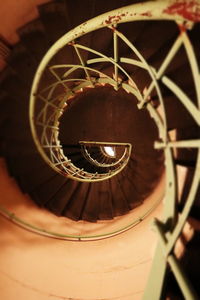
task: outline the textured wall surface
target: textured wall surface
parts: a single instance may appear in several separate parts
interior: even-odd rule
[[[17,297],[22,300],[29,299],[45,300],[48,299],[117,299],[136,300],[141,298],[147,279],[155,244],[156,237],[150,228],[150,224],[154,215],[160,214],[161,207],[158,207],[154,212],[140,224],[128,231],[117,236],[111,238],[98,241],[82,242],[63,241],[45,237],[26,231],[0,216],[1,229],[0,248],[0,287],[2,300],[11,300]],[[25,220],[41,227],[47,226],[51,230],[59,230],[64,231],[66,226],[78,226],[80,231],[80,224],[69,220],[65,223],[64,218],[58,218],[45,210],[40,209],[25,195],[23,195],[12,178],[7,175],[4,162],[1,160],[0,178],[1,204]],[[163,182],[155,193],[162,194],[162,188]],[[85,225],[82,224],[82,231]],[[125,218],[122,223],[127,221]]]

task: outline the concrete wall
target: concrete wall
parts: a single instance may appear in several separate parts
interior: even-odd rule
[[[0,244],[0,283],[1,299],[8,300],[16,299],[16,295],[21,300],[31,299],[35,300],[58,299],[105,299],[136,300],[141,298],[147,280],[156,241],[156,237],[150,227],[153,216],[160,214],[161,204],[152,214],[138,225],[130,230],[114,237],[97,241],[78,242],[66,241],[45,237],[26,231],[5,218],[0,216],[1,229]],[[15,182],[7,173],[5,163],[1,159],[0,178],[0,203],[20,218],[37,226],[55,231],[68,233],[70,229],[74,232],[85,233],[86,231],[95,232],[95,224],[88,223],[85,228],[84,222],[74,222],[70,220],[57,217],[45,210],[38,208],[27,195],[22,194]],[[101,230],[107,231],[113,226],[125,225],[132,216],[128,215],[118,222],[114,221],[115,225],[104,222],[100,223]],[[152,198],[162,196],[163,180]]]

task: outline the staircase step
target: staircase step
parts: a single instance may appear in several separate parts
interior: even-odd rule
[[[24,192],[30,193],[36,189],[36,188],[42,184],[45,184],[51,177],[55,175],[55,171],[51,168],[44,162],[44,163],[40,165],[40,168],[37,164],[38,168],[35,167],[34,169],[31,168],[29,172],[26,173],[26,175],[22,175],[17,177],[19,180],[20,185]],[[32,163],[31,166],[33,163],[32,161]]]
[[[55,175],[55,171],[50,167],[44,161],[38,153],[34,153],[36,154],[27,155],[23,155],[9,156],[7,153],[6,156],[5,156],[9,171],[10,174],[15,177],[19,179],[21,188],[25,191],[32,191],[32,190],[43,182],[47,180],[52,176]]]
[[[12,52],[7,61],[8,65],[17,73],[20,78],[20,80],[26,84],[26,88],[30,88],[32,82],[33,76],[36,70],[37,64],[38,64],[36,60],[29,54],[24,46],[21,41],[19,43],[15,45]]]
[[[164,167],[163,166],[163,162],[158,163],[160,162],[153,161],[155,162],[149,164],[145,161],[142,163],[135,162],[135,164],[132,162],[126,169],[123,173],[123,176],[126,176],[127,179],[131,185],[133,185],[134,189],[134,193],[140,198],[140,196],[142,200],[150,194],[159,181],[163,172]]]
[[[91,183],[79,182],[76,189],[72,195],[65,209],[64,214],[65,216],[76,221],[80,220],[84,209],[85,205],[90,189],[90,184]]]
[[[68,204],[73,194],[77,188],[77,186],[81,183],[74,180],[68,179],[67,180],[58,190],[46,204],[45,206],[53,212],[58,215],[62,215],[65,216],[65,211]]]
[[[22,81],[22,78],[12,69],[8,66],[7,66],[4,71],[0,75],[0,88],[6,92],[10,96],[11,94],[12,99],[17,100],[18,103],[20,103],[25,100],[25,101],[29,100],[29,86],[27,89],[26,83]],[[11,104],[14,105],[15,103]]]
[[[55,172],[55,175],[49,178],[46,182],[41,184],[34,189],[31,193],[32,198],[38,203],[41,205],[45,205],[56,193],[67,181],[68,179],[65,177]]]
[[[68,32],[70,27],[69,24],[69,18],[66,9],[66,3],[62,0],[51,2],[39,6],[38,9],[40,14],[40,18],[42,22],[45,29],[45,34],[48,41],[48,45],[52,45],[62,36]],[[71,64],[80,63],[74,49],[70,46],[66,46],[59,51],[53,58],[50,63],[50,65],[63,64]],[[76,75],[75,78],[79,78],[80,77]],[[80,69],[76,72],[80,73]],[[72,76],[74,76],[74,72]]]
[[[68,20],[68,26],[69,30],[70,30],[81,24],[86,21],[94,17],[95,9],[95,1],[91,0],[87,0],[84,2],[84,6],[83,6],[81,1],[80,0],[76,0],[76,2],[72,0],[68,1],[69,0],[65,0],[65,8],[66,16]],[[83,9],[78,9],[76,8],[80,7]]]
[[[100,199],[98,190],[99,192],[101,185],[101,183],[99,182],[95,182],[90,184],[90,190],[88,194],[84,208],[82,212],[81,218],[84,220],[91,222],[95,222],[99,219],[100,207]]]
[[[121,184],[121,188],[123,191],[125,197],[126,197],[128,204],[131,210],[142,204],[144,199],[144,196],[139,193],[138,192],[135,187],[135,186],[131,181],[127,179],[127,176],[128,175],[120,173],[118,177]]]
[[[108,220],[113,219],[114,215],[115,216],[114,212],[112,194],[109,180],[104,180],[106,181],[99,182],[100,186],[97,192],[98,193],[99,205],[99,219],[102,220]]]
[[[17,30],[17,32],[20,37],[20,39],[24,46],[31,55],[38,61],[40,61],[43,56],[46,52],[50,46],[46,37],[45,29],[40,19],[35,19]]]
[[[12,149],[6,148],[6,155],[5,157],[7,161],[13,164],[14,173],[17,175],[18,174],[25,175],[35,171],[36,175],[40,168],[43,163],[43,160],[38,152],[35,148],[31,151],[29,147],[27,147],[27,144],[24,148],[21,144],[16,150]],[[29,148],[28,150],[25,148]]]
[[[115,216],[119,216],[124,214],[128,212],[130,209],[129,204],[128,204],[123,192],[119,186],[116,176],[115,176],[110,179],[109,178],[110,188],[110,192],[112,197],[112,201],[113,207],[112,205],[113,212]]]
[[[135,160],[131,158],[128,165],[127,170],[129,167],[129,169],[136,177],[134,178],[139,177],[145,182],[143,183],[149,182],[149,183],[158,178],[161,176],[164,168],[164,156],[162,152],[163,151],[158,151],[158,158],[155,160],[146,160],[146,162],[143,158]],[[156,169],[155,167],[156,164]]]
[[[40,18],[44,26],[46,35],[48,38],[50,42],[50,44],[52,44],[68,31],[68,22],[66,14],[66,10],[65,1],[62,0],[56,1],[43,4],[37,7],[40,15]]]

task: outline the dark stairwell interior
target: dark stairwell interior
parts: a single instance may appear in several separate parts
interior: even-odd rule
[[[98,15],[121,6],[139,2],[127,0],[119,1],[86,1],[82,7],[80,1],[63,1],[52,1],[38,7],[39,17],[17,30],[20,40],[14,47],[6,61],[7,65],[0,76],[1,130],[1,154],[5,158],[10,174],[15,178],[23,192],[29,194],[38,205],[46,208],[59,216],[64,216],[76,221],[81,220],[92,222],[110,219],[127,213],[140,205],[145,205],[145,199],[152,193],[159,181],[164,171],[164,155],[162,151],[154,149],[154,142],[160,139],[156,125],[146,109],[139,110],[137,106],[137,99],[120,86],[117,91],[109,84],[98,84],[93,87],[86,87],[74,94],[67,102],[67,106],[59,120],[59,138],[65,154],[74,164],[93,173],[98,169],[87,162],[81,151],[80,141],[127,143],[132,145],[131,155],[128,164],[120,173],[106,180],[97,182],[86,182],[76,181],[57,173],[46,164],[38,152],[32,137],[29,122],[29,98],[33,78],[39,63],[50,46],[64,34],[81,23]],[[124,34],[140,50],[147,61],[151,66],[158,68],[172,45],[179,32],[178,27],[172,22],[160,21],[159,27],[157,21],[140,21],[118,25],[118,30]],[[199,137],[199,128],[181,103],[165,86],[160,83],[166,110],[168,133],[175,131],[177,140],[192,139]],[[184,49],[180,49],[182,55],[176,55],[174,62],[167,69],[167,75],[176,81],[183,90],[197,103],[192,81],[192,76]],[[113,55],[113,34],[111,29],[103,28],[78,38],[78,43],[96,50],[109,57]],[[152,80],[144,69],[129,64],[126,69],[142,93]],[[58,53],[50,63],[55,65],[64,63],[77,64],[79,60],[72,44],[67,46]],[[176,164],[186,166],[192,172],[196,159],[196,151],[189,149],[180,149],[176,155]],[[199,41],[197,37],[199,33],[199,23],[194,28],[189,34],[199,60]],[[113,77],[113,68],[107,62],[98,64],[97,70],[109,76]],[[135,58],[133,53],[120,41],[118,49],[122,57]],[[53,76],[46,71],[41,84],[42,88],[53,82]],[[156,90],[151,93],[151,100],[155,108],[159,105]],[[94,54],[82,51],[82,58],[86,61],[94,58]],[[102,154],[99,149],[94,147],[93,152],[94,158],[98,160]],[[85,74],[82,70],[76,70],[76,78],[84,78]],[[118,75],[122,82],[127,80],[122,72]],[[195,211],[199,210],[199,202],[196,201]],[[77,6],[83,8],[77,11]],[[99,77],[93,73],[93,77]]]
[[[104,181],[95,183],[83,182],[76,182],[56,173],[43,161],[34,144],[29,127],[28,113],[30,89],[35,71],[39,62],[50,46],[61,36],[70,29],[91,17],[115,8],[115,4],[111,1],[102,6],[98,2],[94,5],[88,5],[85,9],[84,20],[80,20],[80,14],[69,16],[74,4],[70,1],[57,1],[45,4],[39,7],[40,18],[33,21],[18,30],[20,41],[14,48],[8,59],[8,64],[1,77],[2,101],[13,104],[6,108],[9,120],[4,130],[4,152],[10,172],[17,180],[22,190],[30,194],[33,200],[57,214],[66,216],[75,220],[83,219],[89,221],[95,221],[99,219],[109,219],[126,213],[131,209],[143,203],[144,199],[152,192],[163,171],[163,152],[153,149],[154,140],[158,140],[158,133],[154,122],[145,110],[138,111],[137,101],[123,89],[116,91],[109,85],[100,85],[92,89],[87,88],[82,92],[75,95],[73,100],[69,100],[67,109],[61,119],[60,130],[60,139],[69,158],[80,162],[84,157],[76,150],[80,140],[103,142],[123,142],[132,144],[132,153],[129,163],[123,171],[114,177]],[[112,49],[112,32],[103,29],[80,38],[78,42],[102,52],[106,55],[111,55]],[[72,46],[68,46],[57,54],[52,63],[56,64],[69,62],[73,64],[79,63],[77,56]],[[139,22],[134,30],[134,41],[138,41],[138,45],[142,45],[146,39],[141,40],[141,32],[154,32],[156,25],[152,23],[145,26],[144,22]],[[105,75],[114,71],[107,63],[101,63],[98,67]],[[131,37],[132,31],[130,24],[122,24],[122,31]],[[47,74],[43,79],[42,86],[47,86],[53,79],[51,75]],[[148,79],[138,80],[141,89],[143,89]],[[119,44],[119,51],[123,52],[127,51],[123,44]],[[77,78],[84,76],[83,71],[78,71]],[[85,61],[88,55],[85,50],[82,55]],[[158,44],[166,44],[165,37]],[[171,28],[170,39],[175,34]],[[129,4],[130,1],[123,1],[122,5]],[[153,51],[148,56],[156,56]],[[134,67],[129,73],[135,73]],[[22,149],[21,144],[27,145]],[[137,79],[141,76],[136,73]]]

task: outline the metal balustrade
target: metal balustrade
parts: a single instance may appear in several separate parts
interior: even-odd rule
[[[118,170],[120,172],[127,164],[129,160],[131,153],[132,145],[128,143],[111,143],[99,142],[83,141],[78,142],[81,146],[82,152],[84,157],[92,164],[99,167],[103,168],[112,168],[108,171],[111,172],[113,167],[115,167],[114,170]],[[103,151],[103,147],[109,147],[107,146],[115,148],[114,149],[118,148],[118,149],[122,150],[122,151],[121,155],[115,155],[115,157],[111,157],[105,154],[105,151]],[[94,147],[92,146],[99,147],[99,152],[98,159],[94,159],[92,156],[90,148]]]
[[[166,187],[163,220],[154,222],[154,226],[158,233],[159,239],[148,283],[143,300],[160,299],[162,288],[167,267],[170,266],[183,293],[185,299],[198,299],[172,250],[188,218],[189,213],[194,201],[200,180],[200,139],[176,141],[171,140],[167,130],[167,122],[165,106],[160,85],[161,83],[169,89],[181,102],[198,126],[200,125],[200,85],[199,68],[193,47],[187,32],[192,29],[195,23],[200,21],[200,1],[182,1],[168,0],[164,1],[151,1],[140,4],[135,4],[106,13],[84,23],[67,33],[54,44],[45,55],[38,68],[33,82],[30,100],[30,120],[33,137],[39,151],[46,162],[56,171],[62,174],[64,172],[69,176],[78,180],[96,180],[108,178],[115,175],[115,171],[111,174],[90,174],[78,169],[63,153],[62,146],[58,139],[59,119],[63,111],[67,106],[68,99],[72,98],[75,93],[81,91],[86,87],[94,88],[100,85],[108,84],[116,90],[122,88],[136,97],[138,101],[138,109],[146,108],[154,120],[159,132],[160,141],[155,143],[156,149],[163,149],[165,153],[166,173]],[[143,20],[168,20],[176,23],[179,29],[179,34],[174,41],[172,46],[158,69],[148,64],[142,54],[128,38],[118,30],[118,24],[129,22],[136,22]],[[175,159],[173,150],[180,148],[196,148],[198,152],[193,180],[187,200],[181,212],[177,211],[176,203],[177,195],[177,174],[175,170]],[[192,99],[171,79],[165,73],[168,66],[172,64],[175,56],[182,47],[185,49],[192,73],[197,100],[197,104],[193,103]],[[109,57],[97,51],[79,43],[77,39],[81,36],[101,28],[106,28],[113,33],[113,56]],[[79,64],[69,64],[51,65],[51,59],[66,45],[73,48],[79,60]],[[128,64],[148,72],[150,79],[150,83],[143,92],[140,89],[126,70]],[[132,51],[136,59],[120,56],[118,45],[120,39],[126,44],[127,49]],[[41,88],[43,73],[47,71],[55,78],[49,87]],[[113,77],[100,71],[99,64],[109,64],[113,70]],[[93,159],[83,143],[84,154],[91,163],[104,167],[104,164]],[[160,110],[153,106],[152,90],[156,90]],[[84,78],[73,78],[73,74],[81,70],[86,74]],[[84,51],[91,53],[94,57],[85,61],[82,55]],[[126,163],[129,157],[130,148],[120,162]],[[58,95],[54,92],[58,88],[63,91]],[[37,111],[40,106],[40,112]]]

